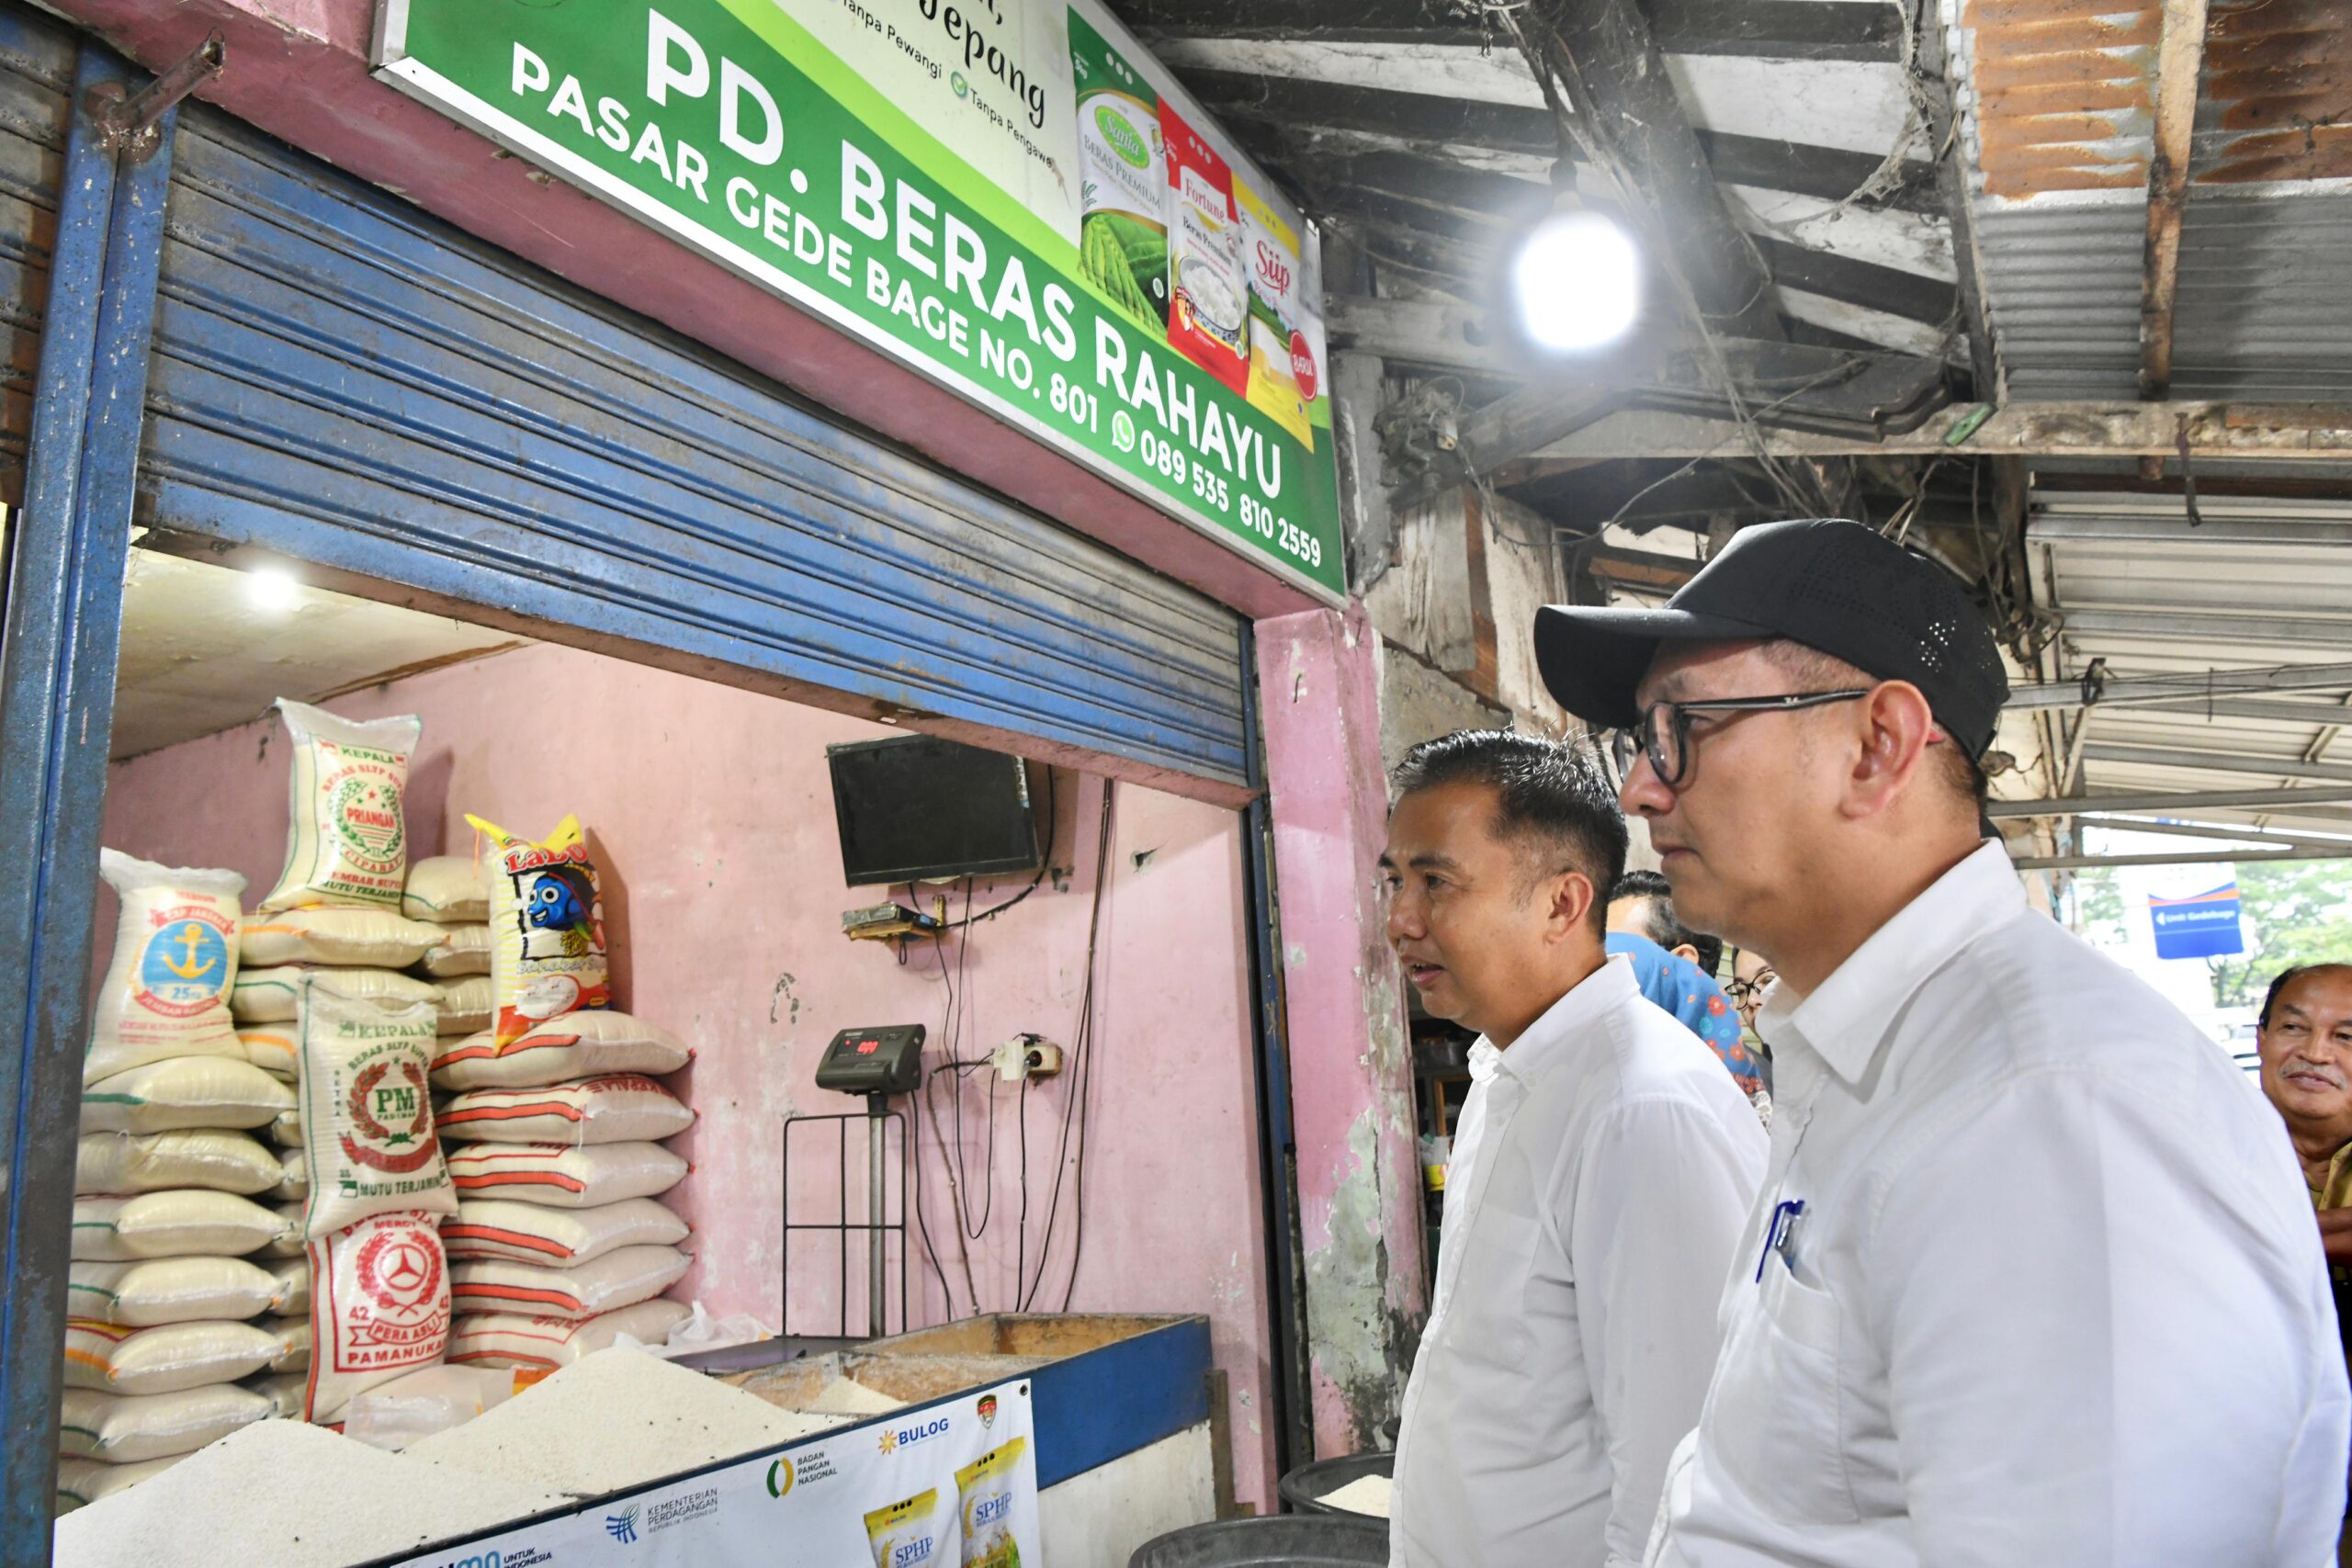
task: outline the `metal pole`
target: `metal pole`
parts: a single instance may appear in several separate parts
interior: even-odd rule
[[[868,1247],[869,1338],[877,1340],[887,1336],[884,1232],[887,1213],[884,1195],[885,1162],[886,1096],[876,1093],[867,1095],[869,1214]]]
[[[2287,788],[2199,793],[2166,792],[2082,796],[2070,798],[1994,801],[1986,810],[1992,818],[2076,817],[2086,813],[2145,811],[2170,813],[2205,808],[2258,807],[2286,809],[2305,806],[2337,805],[2352,802],[2352,786],[2329,785],[2312,788]]]
[[[2307,848],[2342,847],[2352,850],[2352,837],[2339,840],[2326,835],[2289,833],[2226,824],[2194,824],[2129,817],[2098,818],[2079,818],[2077,826],[2114,831],[2125,831]]]
[[[2308,778],[2337,782],[2352,782],[2352,765],[2305,761],[2299,759],[2263,758],[2239,754],[2100,742],[2094,742],[2084,750],[2087,761],[2251,774],[2278,778]]]
[[[2018,871],[2215,863],[2245,863],[2277,861],[2318,861],[2352,859],[2352,848],[2319,848],[2301,850],[2243,852],[2221,851],[2194,852],[2110,855],[2075,855],[2016,858],[2011,863]]]
[[[2054,682],[2014,688],[2005,706],[2011,710],[2132,704],[2188,703],[2204,696],[2352,686],[2352,662],[2215,670],[2198,674],[2110,679],[2087,688],[2080,680]]]

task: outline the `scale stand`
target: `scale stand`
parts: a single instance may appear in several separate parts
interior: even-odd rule
[[[878,1339],[888,1335],[888,1238],[896,1233],[899,1256],[899,1322],[901,1332],[908,1326],[906,1205],[910,1158],[906,1118],[888,1109],[889,1096],[914,1092],[920,1087],[924,1028],[920,1024],[845,1030],[835,1036],[818,1061],[816,1087],[862,1096],[865,1111],[789,1117],[785,1120],[783,1162],[783,1257],[784,1334],[791,1336],[791,1236],[797,1231],[827,1232],[838,1235],[840,1266],[839,1337],[848,1339],[850,1235],[861,1232],[866,1238],[868,1338]],[[839,1206],[832,1222],[794,1222],[791,1212],[793,1129],[797,1124],[836,1122]],[[849,1219],[848,1147],[850,1122],[866,1123],[867,1219],[861,1224]],[[899,1219],[889,1220],[888,1134],[894,1123],[899,1131]]]

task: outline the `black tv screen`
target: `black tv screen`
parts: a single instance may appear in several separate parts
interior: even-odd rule
[[[845,879],[851,887],[1033,871],[1040,864],[1041,852],[1023,759],[922,735],[827,747]]]

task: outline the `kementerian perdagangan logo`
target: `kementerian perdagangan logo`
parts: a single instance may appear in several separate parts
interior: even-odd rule
[[[639,1506],[632,1505],[618,1513],[605,1515],[605,1528],[608,1535],[619,1544],[634,1544],[638,1538],[637,1526],[640,1511]]]

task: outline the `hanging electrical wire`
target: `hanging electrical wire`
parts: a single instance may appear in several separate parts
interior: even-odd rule
[[[1027,1312],[1043,1292],[1064,1179],[1070,1168],[1069,1149],[1074,1122],[1079,1137],[1074,1202],[1073,1244],[1062,1309],[1067,1311],[1074,1292],[1083,1244],[1083,1179],[1086,1147],[1085,1133],[1093,1051],[1094,998],[1101,913],[1112,870],[1111,853],[1115,799],[1114,781],[1103,780],[1097,845],[1096,879],[1089,921],[1085,974],[1065,1075],[1068,1087],[1045,1224],[1039,1244],[1035,1276],[1020,1293],[1019,1309]]]

